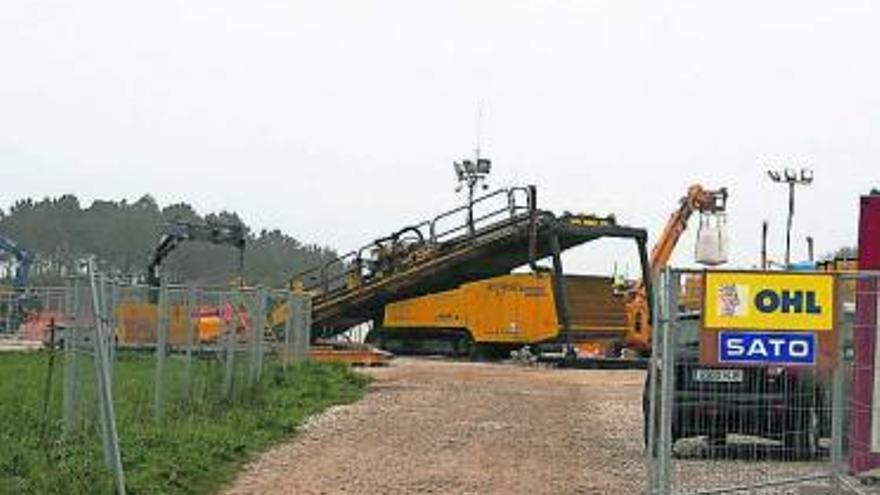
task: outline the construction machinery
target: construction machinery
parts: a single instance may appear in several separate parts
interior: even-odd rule
[[[689,187],[685,196],[681,198],[678,208],[672,213],[652,250],[650,258],[650,269],[652,276],[658,275],[668,264],[681,237],[686,230],[690,219],[697,212],[707,220],[714,218],[721,222],[727,207],[728,192],[726,188],[711,190],[697,184]],[[630,293],[627,309],[628,329],[624,341],[626,347],[643,354],[650,350],[650,338],[649,305],[648,290],[643,277]],[[720,264],[725,261],[721,258],[715,258],[716,264]],[[706,225],[711,225],[701,219],[701,229]],[[718,245],[724,244],[725,239],[718,239]]]
[[[726,210],[727,189],[710,190],[697,185],[691,187],[671,216],[643,268],[642,280],[622,287],[609,277],[560,274],[537,270],[528,274],[509,274],[464,284],[454,289],[390,304],[385,309],[383,326],[375,333],[380,346],[399,352],[436,352],[441,348],[437,343],[445,341],[451,344],[445,351],[460,355],[473,353],[476,346],[503,351],[524,346],[554,347],[561,342],[571,345],[582,357],[621,358],[625,349],[643,355],[650,350],[650,273],[657,273],[666,266],[692,215],[697,212],[704,216],[722,216]],[[701,226],[712,224],[708,219],[701,219]],[[607,219],[599,224],[611,225],[614,219]],[[560,284],[563,290],[553,290]]]
[[[182,346],[188,343],[188,330],[191,324],[198,344],[217,344],[224,329],[230,328],[237,333],[248,325],[247,314],[240,308],[201,306],[195,307],[195,314],[191,315],[186,304],[171,304],[168,309],[167,326],[168,330],[167,339],[170,346]],[[158,308],[156,304],[133,302],[122,302],[115,308],[118,325],[115,331],[116,342],[123,345],[135,345],[152,344],[157,341]]]
[[[156,342],[161,262],[182,242],[195,241],[231,246],[239,249],[239,282],[242,274],[245,243],[244,228],[239,225],[224,225],[210,223],[206,225],[175,222],[165,227],[161,238],[150,259],[147,272],[149,303],[123,302],[116,308],[118,325],[115,335],[117,342],[123,345],[148,345]],[[194,315],[189,314],[190,307],[184,304],[172,304],[168,306],[167,327],[168,345],[172,347],[186,345],[189,326],[193,325],[197,344],[203,345],[217,344],[225,330],[244,338],[243,334],[252,324],[251,315],[244,301],[232,301],[220,306],[198,306]],[[313,345],[309,352],[313,360],[324,362],[343,362],[356,365],[372,366],[386,363],[391,355],[360,345],[328,344]]]
[[[545,351],[573,351],[590,342],[618,342],[627,330],[625,301],[622,295],[616,294],[611,277],[558,275],[545,270],[533,273],[512,274],[464,284],[455,289],[390,304],[386,308],[382,327],[374,331],[372,336],[380,347],[396,352],[415,353],[442,353],[463,356],[500,357],[526,345],[539,346]],[[561,291],[553,290],[561,284]]]
[[[317,336],[334,336],[359,323],[371,321],[375,324],[367,339],[393,350],[393,337],[436,338],[464,350],[472,346],[492,350],[504,349],[522,341],[521,328],[528,328],[535,341],[544,340],[551,330],[557,343],[564,346],[579,339],[578,334],[590,327],[581,318],[593,318],[602,311],[602,304],[589,293],[598,291],[611,300],[614,290],[609,278],[563,277],[561,254],[564,250],[602,238],[619,238],[632,240],[636,246],[644,277],[648,278],[647,234],[645,230],[617,224],[615,218],[569,214],[557,215],[537,207],[537,190],[530,186],[499,190],[474,199],[468,204],[383,237],[356,251],[296,276],[290,281],[293,290],[310,292],[313,297],[313,321]],[[479,341],[455,316],[463,311],[448,293],[462,287],[482,284],[495,277],[508,277],[487,286],[484,292],[493,294],[494,299],[508,297],[511,304],[524,308],[518,314],[534,314],[535,307],[527,308],[538,299],[543,299],[542,329],[523,324],[499,326],[487,320],[484,327],[491,328],[491,337]],[[405,313],[401,301],[414,302],[418,297],[436,318],[435,325],[421,325],[425,318],[410,322],[405,329],[386,324]],[[625,323],[625,309],[622,303],[608,314],[610,334],[618,334]],[[283,324],[288,309],[280,304],[268,319],[273,326]],[[529,264],[534,274],[510,275],[511,270]],[[552,267],[540,267],[538,261],[547,258],[552,260]]]
[[[9,331],[17,328],[26,317],[28,310],[28,300],[27,289],[29,285],[30,270],[34,260],[34,256],[32,252],[6,237],[0,235],[0,251],[8,253],[14,257],[16,264],[14,275],[12,281],[12,296],[4,298],[6,316],[0,323]]]
[[[239,252],[239,276],[242,276],[246,240],[243,226],[239,224],[229,224],[209,223],[204,225],[178,221],[166,225],[159,243],[153,252],[147,270],[147,284],[151,287],[150,294],[150,302],[154,304],[158,303],[158,289],[161,283],[160,268],[162,261],[183,242],[196,241],[222,245],[227,245],[237,248]]]
[[[246,240],[243,226],[236,224],[221,224],[217,223],[197,224],[180,221],[175,221],[164,226],[160,240],[150,257],[146,273],[146,279],[148,287],[148,302],[123,302],[116,309],[119,326],[116,330],[116,339],[122,344],[139,344],[155,342],[158,317],[158,307],[161,278],[160,270],[162,261],[182,243],[192,241],[231,246],[239,250],[239,277],[242,272]],[[199,343],[214,343],[225,323],[220,319],[220,308],[199,307],[195,328]],[[185,343],[186,329],[190,321],[189,308],[185,305],[170,305],[169,310],[169,342],[173,345]]]

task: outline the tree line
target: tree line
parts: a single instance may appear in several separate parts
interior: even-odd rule
[[[31,273],[31,283],[37,285],[61,283],[65,276],[78,272],[81,260],[94,256],[103,270],[116,276],[142,282],[153,250],[159,242],[164,224],[181,221],[205,224],[211,222],[243,225],[247,243],[243,273],[246,283],[277,287],[283,287],[292,275],[317,265],[336,256],[332,249],[312,244],[304,244],[277,229],[255,232],[246,225],[235,212],[224,211],[201,215],[188,203],[178,203],[160,207],[152,196],[146,195],[134,202],[97,200],[85,208],[74,194],[66,194],[59,197],[36,200],[28,198],[17,201],[6,211],[0,210],[0,235],[5,236],[36,254]],[[176,283],[193,282],[210,285],[231,283],[239,274],[239,252],[234,248],[197,242],[182,244],[166,258],[162,268],[166,279]],[[9,260],[9,255],[0,253],[3,258]]]

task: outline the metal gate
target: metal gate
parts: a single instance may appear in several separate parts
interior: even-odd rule
[[[740,276],[759,285],[781,275],[796,283],[817,280],[829,283],[828,302],[821,303],[808,291],[774,291],[734,284],[710,285],[704,271],[666,270],[656,285],[653,351],[646,380],[644,398],[645,440],[649,471],[649,493],[834,493],[859,492],[845,476],[854,306],[846,275],[739,272]],[[750,302],[768,314],[752,312],[755,328],[711,328],[711,312],[725,311],[732,323],[741,312],[737,304]],[[824,314],[829,323],[812,331],[775,328],[774,309],[778,315],[804,313],[808,319]]]

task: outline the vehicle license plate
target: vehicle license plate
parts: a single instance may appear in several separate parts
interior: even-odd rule
[[[693,371],[693,380],[697,382],[728,383],[739,383],[743,382],[744,373],[742,369],[697,369]]]

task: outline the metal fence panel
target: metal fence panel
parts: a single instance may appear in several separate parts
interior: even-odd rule
[[[692,305],[695,286],[699,292],[697,300],[702,300],[701,272],[670,270],[662,275],[657,287],[658,318],[654,335],[654,353],[649,368],[645,400],[646,444],[651,474],[649,480],[649,493],[785,493],[816,489],[820,493],[839,492],[848,486],[843,477],[848,433],[850,364],[846,350],[852,347],[852,312],[842,299],[846,291],[837,291],[837,362],[829,369],[824,367],[718,363],[707,360],[704,347],[717,345],[716,335],[703,330],[701,307]]]
[[[126,491],[114,405],[111,376],[111,363],[109,353],[113,340],[112,336],[113,330],[110,324],[108,301],[105,276],[96,274],[94,263],[90,262],[89,270],[93,309],[95,323],[92,341],[92,351],[98,399],[99,416],[102,430],[101,435],[104,447],[105,460],[112,473],[114,489],[119,495],[124,495]]]
[[[198,409],[214,411],[259,400],[259,392],[274,385],[267,372],[280,373],[282,361],[287,366],[308,356],[310,315],[311,307],[308,296],[258,288],[209,287],[164,285],[158,290],[107,278],[90,265],[80,275],[69,277],[61,287],[33,287],[27,293],[27,306],[17,306],[16,298],[0,300],[0,330],[32,344],[43,344],[47,349],[48,372],[43,386],[42,428],[46,446],[60,443],[95,453],[97,466],[106,466],[106,477],[88,481],[95,492],[125,492],[125,477],[121,444],[139,439],[146,429],[162,428],[169,422],[184,419]],[[268,314],[287,301],[289,314],[282,328],[270,328]],[[31,309],[29,314],[16,313],[23,307]]]

